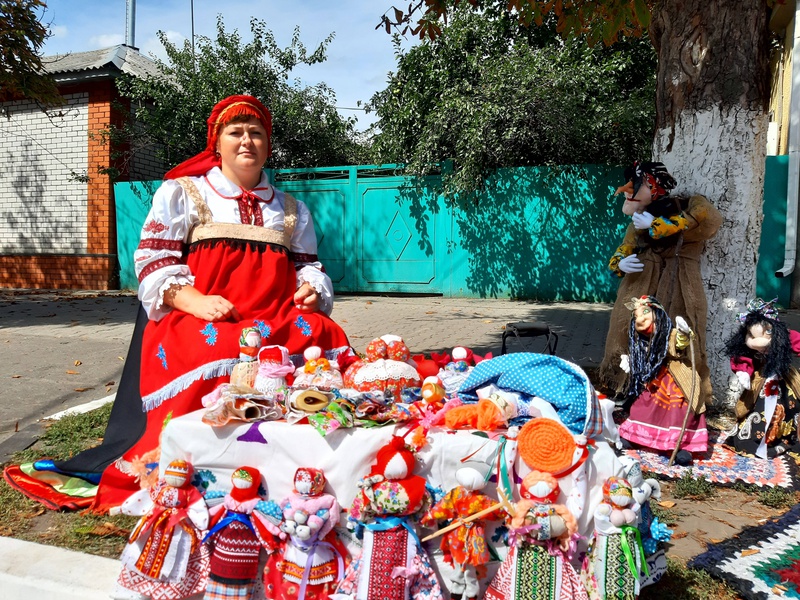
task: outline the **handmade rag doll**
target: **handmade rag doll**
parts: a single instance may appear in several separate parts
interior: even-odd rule
[[[234,367],[230,379],[230,384],[253,388],[258,370],[258,352],[262,344],[262,335],[260,331],[257,327],[247,327],[242,330],[239,342],[240,350],[239,361]]]
[[[244,466],[236,469],[231,476],[232,489],[223,499],[222,503],[211,508],[209,512],[212,518],[210,528],[203,541],[210,546],[209,577],[205,599],[210,600],[221,598],[238,598],[249,600],[253,598],[257,580],[261,548],[271,554],[276,548],[275,536],[279,535],[280,510],[274,502],[266,504],[258,494],[262,476],[256,468]]]
[[[287,382],[287,376],[294,374],[295,368],[289,359],[288,349],[278,345],[262,347],[258,353],[258,360],[259,364],[254,386],[258,391],[268,397],[282,400],[285,398],[287,385],[292,382]]]
[[[800,354],[800,333],[789,329],[778,317],[775,300],[767,302],[757,299],[748,304],[747,311],[738,315],[740,327],[727,343],[726,348],[734,374],[731,378],[729,402],[734,405],[738,423],[725,442],[738,452],[763,458],[771,458],[790,450],[800,449],[798,442],[800,413],[800,374],[791,364],[792,354]]]
[[[343,558],[347,550],[337,540],[333,529],[338,523],[341,511],[339,504],[333,495],[324,493],[326,480],[322,470],[304,467],[296,471],[294,479],[294,493],[278,502],[284,516],[280,527],[282,542],[278,551],[271,555],[264,572],[265,591],[269,597],[278,600],[293,598],[310,600],[327,598],[335,589],[344,572]]]
[[[207,549],[201,542],[201,532],[207,528],[209,515],[204,499],[191,482],[192,467],[184,460],[174,460],[165,468],[163,477],[149,490],[141,490],[127,499],[120,508],[121,513],[142,517],[132,531],[128,543],[121,556],[122,569],[117,585],[144,597],[183,598],[202,592],[206,586],[209,560]],[[115,597],[123,596],[115,592]]]
[[[490,466],[484,462],[468,461],[454,473],[459,485],[452,489],[427,512],[420,521],[421,525],[429,526],[443,520],[453,520],[460,525],[442,535],[441,547],[446,561],[455,569],[447,585],[452,599],[477,600],[480,592],[480,580],[484,575],[485,565],[491,560],[485,538],[485,519],[497,520],[500,516],[500,510],[489,513],[478,519],[465,522],[465,519],[494,506],[497,502],[480,491],[486,486]]]
[[[425,511],[430,505],[430,497],[426,489],[424,478],[413,474],[415,458],[401,437],[396,436],[376,453],[376,461],[368,475],[359,482],[360,491],[351,505],[348,526],[363,531],[362,553],[349,566],[332,599],[340,600],[441,600],[442,594],[436,575],[409,519],[413,515]]]
[[[626,353],[629,345],[628,326],[631,314],[625,305],[633,297],[654,296],[660,300],[670,318],[682,315],[693,328],[696,336],[696,364],[700,381],[699,404],[704,405],[711,399],[711,386],[706,357],[705,335],[707,320],[707,303],[704,284],[700,272],[700,261],[706,241],[714,236],[722,223],[721,213],[703,196],[684,197],[669,194],[678,184],[661,162],[637,162],[625,171],[626,184],[616,191],[625,195],[622,212],[632,220],[619,247],[610,260],[609,268],[622,278],[610,320],[603,360],[598,371],[601,381],[611,397],[625,392],[626,374],[620,368],[620,356]]]
[[[656,450],[669,451],[680,448],[676,458],[677,464],[691,464],[693,451],[701,453],[707,451],[708,437],[704,416],[705,406],[700,397],[701,383],[698,374],[692,368],[690,344],[695,344],[694,335],[682,317],[677,317],[675,329],[665,310],[653,296],[633,298],[625,305],[631,310],[629,354],[622,356],[623,367],[629,374],[626,400],[631,403],[629,416],[618,428],[619,435],[630,442]],[[687,409],[691,411],[682,438],[681,433]]]
[[[304,351],[305,364],[297,369],[294,374],[293,388],[312,388],[324,391],[329,391],[344,387],[342,375],[335,360],[332,362],[326,358],[320,347],[312,346]]]
[[[371,341],[368,345],[366,351],[366,360],[359,359],[348,366],[343,376],[345,386],[362,392],[377,391],[394,396],[398,396],[404,388],[419,387],[421,383],[415,364],[411,359],[409,349],[399,336],[391,335],[385,335]]]
[[[595,533],[584,562],[582,573],[583,580],[590,597],[599,599],[632,600],[638,598],[641,588],[640,579],[649,575],[638,527],[638,506],[635,502],[631,486],[626,479],[618,477],[610,477],[603,483],[603,501],[594,512]]]
[[[588,600],[586,591],[570,561],[575,551],[575,540],[578,536],[578,526],[576,518],[565,505],[555,504],[560,492],[557,480],[547,473],[532,470],[523,480],[520,492],[522,499],[515,505],[513,517],[510,522],[510,550],[488,588],[485,596],[486,600],[559,600],[567,598],[578,600]]]

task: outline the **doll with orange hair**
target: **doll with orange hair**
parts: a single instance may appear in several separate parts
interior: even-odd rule
[[[586,592],[570,560],[578,530],[577,520],[565,505],[555,504],[560,492],[558,481],[548,473],[532,471],[523,480],[520,492],[522,498],[515,506],[515,513],[510,523],[510,540],[512,545],[506,558],[490,584],[485,595],[486,600],[556,600],[563,598],[578,600],[589,600]]]
[[[642,575],[649,576],[638,527],[638,505],[634,499],[632,487],[628,480],[620,477],[608,477],[603,485],[603,501],[594,512],[595,534],[583,563],[582,576],[587,590],[592,600],[604,600],[608,598],[623,600],[635,600],[639,595],[641,586],[640,582]]]

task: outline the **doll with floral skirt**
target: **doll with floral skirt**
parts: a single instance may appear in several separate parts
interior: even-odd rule
[[[128,498],[120,508],[120,513],[142,517],[130,534],[128,542],[121,556],[122,569],[117,586],[143,597],[182,598],[202,592],[206,586],[209,559],[207,549],[201,542],[202,533],[207,527],[209,514],[203,497],[191,483],[192,467],[184,460],[174,460],[165,468],[163,477],[149,490],[142,490]],[[116,597],[129,594],[114,593]]]
[[[205,596],[206,600],[216,600],[220,598],[239,598],[245,600],[253,599],[258,576],[261,549],[271,553],[277,548],[276,537],[280,532],[276,524],[280,522],[280,511],[274,502],[264,502],[259,494],[261,475],[256,468],[244,466],[234,470],[231,478],[232,490],[224,496],[222,503],[212,507],[209,511],[211,517],[210,528],[203,541],[209,545],[210,556],[209,565],[209,577]]]
[[[363,477],[358,484],[360,491],[352,503],[347,525],[363,535],[362,553],[353,560],[331,598],[337,600],[442,600],[442,593],[434,571],[410,520],[412,516],[425,511],[431,505],[424,478],[414,474],[415,458],[402,437],[394,436],[389,443],[378,450],[375,463],[367,476]]]
[[[634,600],[639,597],[642,577],[650,577],[640,539],[638,528],[638,506],[633,497],[632,487],[626,479],[619,477],[608,477],[603,485],[603,502],[595,509],[594,518],[595,533],[585,558],[581,575],[590,598],[597,600],[613,599],[618,600]]]
[[[633,299],[625,305],[631,310],[629,354],[622,356],[622,368],[628,372],[627,401],[631,403],[629,416],[618,428],[619,436],[634,444],[661,451],[671,451],[679,446],[676,462],[684,465],[692,463],[692,453],[707,452],[708,434],[705,421],[705,405],[701,400],[701,384],[696,365],[692,365],[690,344],[696,344],[693,333],[682,317],[676,317],[676,328],[672,324],[667,312],[652,295]],[[690,413],[682,436],[683,423],[688,409]]]
[[[790,329],[780,320],[774,300],[769,302],[757,299],[750,302],[745,312],[738,315],[740,326],[726,344],[726,351],[730,359],[733,375],[729,384],[729,402],[733,405],[738,423],[730,432],[725,443],[741,453],[771,459],[789,450],[800,451],[800,428],[797,423],[800,419],[800,372],[791,365],[793,355],[800,355],[800,333]]]
[[[283,515],[280,537],[282,541],[278,551],[271,555],[264,571],[265,590],[268,597],[277,600],[292,598],[303,600],[325,599],[333,592],[344,573],[344,559],[347,555],[347,549],[338,540],[334,530],[342,511],[334,495],[323,492],[327,481],[322,470],[302,466],[295,473],[293,494],[283,499],[278,503]]]
[[[481,491],[486,485],[490,466],[484,462],[474,461],[467,461],[454,473],[458,485],[452,489],[427,512],[420,521],[420,525],[427,526],[434,525],[437,521],[452,520],[463,523],[456,528],[443,534],[440,547],[447,563],[455,569],[448,583],[451,598],[455,600],[477,600],[480,594],[480,579],[485,576],[485,565],[491,560],[485,538],[485,520],[496,520],[500,518],[501,509],[488,513],[484,517],[466,522],[462,521],[498,503]]]
[[[575,542],[578,537],[578,525],[575,517],[566,505],[556,504],[560,491],[557,479],[548,473],[532,471],[523,480],[520,492],[521,500],[515,505],[509,531],[511,546],[506,558],[487,589],[485,599],[490,600],[559,600],[563,598],[578,600],[588,600],[585,589],[570,561],[575,550]]]

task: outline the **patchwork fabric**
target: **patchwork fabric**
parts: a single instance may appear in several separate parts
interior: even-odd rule
[[[706,552],[696,557],[689,563],[690,567],[705,570],[733,587],[747,600],[800,600],[800,503],[778,519],[759,526],[749,527],[736,536],[720,543],[711,545]]]
[[[796,460],[789,455],[782,455],[772,459],[764,459],[740,455],[716,441],[709,440],[709,451],[703,455],[695,454],[693,464],[689,466],[675,465],[668,467],[670,452],[659,453],[643,449],[628,449],[625,453],[641,462],[642,470],[659,474],[672,479],[680,479],[691,470],[693,478],[703,477],[713,483],[730,485],[738,481],[762,487],[776,487],[791,489],[798,485],[798,465]]]

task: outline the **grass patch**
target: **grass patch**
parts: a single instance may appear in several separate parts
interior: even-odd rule
[[[677,498],[685,498],[695,500],[703,500],[708,499],[716,495],[716,491],[712,483],[704,477],[699,477],[695,478],[691,469],[674,482],[673,495]]]
[[[703,570],[691,569],[679,560],[667,556],[668,567],[666,573],[659,582],[653,585],[643,588],[639,597],[642,600],[662,600],[668,598],[672,600],[735,600],[740,597],[735,591]]]
[[[127,540],[127,534],[137,522],[138,518],[122,515],[112,516],[73,512],[58,512],[49,510],[15,490],[2,480],[0,484],[0,535],[112,558],[118,558]],[[15,453],[10,462],[14,464],[29,462],[46,457],[64,461],[85,449],[98,445],[101,441],[110,415],[112,403],[83,414],[70,415],[48,425],[40,439],[28,449]]]
[[[758,495],[759,502],[772,508],[787,508],[793,506],[797,503],[797,493],[779,487],[769,487],[759,490]]]

